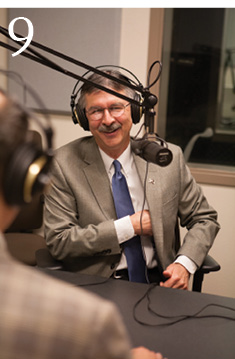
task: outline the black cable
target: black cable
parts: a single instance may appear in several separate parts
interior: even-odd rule
[[[77,284],[77,286],[82,287],[93,286],[107,283],[110,279],[110,277],[105,278],[103,281],[97,282],[87,283],[81,284]]]
[[[28,91],[28,94],[32,97],[36,104],[44,110],[43,112],[42,110],[43,117],[47,125],[43,125],[41,119],[38,118],[35,114],[36,113],[31,112],[26,108],[24,108],[24,111],[27,112],[28,116],[33,118],[37,125],[42,129],[45,134],[45,139],[47,143],[48,152],[51,156],[53,152],[52,145],[53,131],[51,125],[51,119],[44,103],[40,97],[37,93],[29,84],[24,81],[20,74],[14,71],[5,70],[0,68],[0,72],[16,81],[16,82],[23,87],[23,96],[24,98],[23,103],[25,107],[26,105],[26,94]]]
[[[146,189],[147,179],[149,166],[149,162],[146,161],[146,168],[145,172],[144,185],[144,195],[142,207],[141,212],[140,219],[141,235],[143,235],[142,219],[143,215],[144,207],[146,199]]]
[[[149,90],[159,79],[161,75],[162,69],[162,64],[161,62],[157,60],[158,61],[156,61],[151,65],[149,70],[148,73],[147,81],[147,85],[146,89],[148,89]],[[157,64],[159,64],[159,71],[155,80],[150,84],[150,78],[153,67]]]
[[[136,322],[142,325],[148,326],[152,326],[152,325],[145,322],[139,319],[138,318],[136,314],[136,310],[137,310],[139,304],[147,297],[148,293],[152,291],[152,289],[156,287],[158,285],[155,283],[153,283],[149,285],[149,287],[142,297],[134,304],[133,309],[133,317]]]
[[[14,71],[6,70],[0,68],[0,72],[9,77],[9,78],[13,78],[14,80],[18,85],[22,86],[23,90],[23,102],[24,106],[26,106],[27,98],[27,87],[25,82],[20,74]]]
[[[155,64],[159,63],[160,68],[157,76],[153,83],[149,85],[145,89],[141,84],[137,85],[132,81],[128,85],[128,87],[140,93],[144,100],[140,102],[126,96],[110,89],[94,83],[83,77],[73,73],[63,68],[31,48],[29,45],[24,52],[21,52],[21,55],[29,58],[44,65],[67,75],[76,79],[95,86],[99,89],[121,98],[127,101],[137,105],[141,107],[152,108],[157,104],[157,98],[149,92],[149,88],[155,84],[158,80],[160,76],[161,72],[162,65],[160,61],[155,61],[152,65],[149,71],[149,78],[152,69]],[[38,48],[62,59],[70,62],[81,67],[117,82],[125,86],[126,85],[126,81],[115,77],[87,64],[84,63],[59,52],[51,48],[45,46],[34,41],[31,41],[30,45]],[[24,44],[24,41],[17,41],[11,38],[6,28],[0,26],[0,33],[7,37],[13,41],[18,44]],[[7,44],[0,41],[0,45],[13,51],[17,49]],[[18,37],[22,37],[22,35],[15,33]],[[31,52],[35,55],[33,56],[27,52]]]
[[[87,83],[96,87],[103,91],[107,92],[113,95],[139,106],[143,106],[139,102],[134,99],[127,96],[121,93],[119,93],[111,89],[95,83],[72,72],[67,70],[60,66],[55,63],[44,56],[40,54],[33,50],[33,51],[28,48],[28,51],[30,51],[35,54],[37,53],[38,55],[39,56],[34,56],[30,54],[25,51],[21,53],[21,55],[32,60],[37,62],[45,66],[57,71],[75,79]],[[17,50],[16,48],[8,44],[4,43],[0,41],[0,46],[7,48],[7,49],[12,51]],[[107,77],[108,74],[107,74],[103,72],[99,72],[103,75],[101,76]],[[114,78],[117,82],[121,82],[118,78],[114,77]],[[137,87],[131,84],[127,86],[136,88]],[[141,91],[138,87],[137,91],[141,92]],[[122,83],[126,85],[126,82],[122,81],[123,82]],[[92,70],[95,72],[97,71]]]
[[[150,285],[146,292],[144,294],[135,304],[133,308],[133,317],[136,322],[142,325],[155,327],[156,326],[167,326],[175,324],[188,319],[195,319],[214,318],[218,318],[230,320],[235,322],[235,319],[230,316],[217,314],[211,314],[199,315],[206,309],[210,307],[216,307],[229,310],[235,313],[235,308],[230,307],[222,304],[210,303],[204,306],[193,314],[183,314],[179,315],[171,316],[164,315],[151,308],[150,292],[158,285],[155,283]],[[137,317],[136,311],[138,307],[143,301],[146,298],[148,302],[147,308],[149,313],[156,317],[164,319],[174,319],[167,323],[156,323],[152,324],[142,320]]]
[[[88,71],[97,73],[103,76],[120,83],[126,86],[126,82],[111,75],[105,73],[96,68],[82,62],[73,58],[53,49],[32,40],[31,45],[41,49],[42,50],[60,58],[64,60],[72,63],[88,70]],[[33,60],[40,62],[45,65],[48,63],[47,66],[51,66],[54,69],[62,72],[70,77],[72,73],[64,69],[55,63],[31,48],[29,45],[26,50],[20,54],[29,57]],[[17,41],[11,38],[9,34],[7,29],[1,26],[0,27],[0,33],[7,37],[13,41],[18,44],[24,44],[24,41]],[[143,93],[144,91],[143,86],[129,83],[129,87],[137,91],[138,92]],[[42,60],[44,61],[44,63],[37,58],[29,55],[26,51],[28,51],[33,53]],[[88,80],[84,79],[80,76],[77,75],[77,77],[71,76],[78,79],[79,80],[90,83]],[[9,49],[11,49],[7,45],[1,42],[0,45]],[[23,35],[15,33],[19,38]],[[17,49],[12,47],[15,51]],[[96,86],[99,88],[101,87]]]

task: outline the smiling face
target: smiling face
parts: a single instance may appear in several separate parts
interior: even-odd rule
[[[95,139],[97,144],[106,154],[115,159],[119,157],[127,147],[130,141],[130,132],[132,125],[131,110],[131,106],[126,106],[123,114],[119,117],[112,117],[107,108],[116,105],[127,105],[128,102],[113,95],[102,91],[97,91],[85,95],[86,105],[86,111],[90,112],[93,108],[97,108],[104,109],[102,117],[100,120],[93,120],[89,114],[90,113],[86,113],[89,124],[89,128]],[[123,94],[125,92],[119,92]]]

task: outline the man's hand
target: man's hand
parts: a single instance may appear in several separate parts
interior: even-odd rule
[[[142,211],[136,212],[136,213],[130,216],[131,221],[136,235],[147,235],[152,236],[152,227],[150,215],[148,210],[144,210]]]
[[[161,353],[156,353],[147,349],[143,347],[139,347],[131,350],[132,355],[132,359],[164,359]]]
[[[189,281],[189,273],[184,266],[178,263],[174,263],[169,265],[165,271],[163,271],[163,275],[168,279],[164,282],[161,282],[159,286],[171,288],[175,288],[187,290],[188,289]]]

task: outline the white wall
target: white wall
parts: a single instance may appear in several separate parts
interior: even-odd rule
[[[146,85],[147,61],[148,59],[148,44],[150,20],[150,9],[146,8],[142,9],[136,8],[138,9],[132,8],[130,9],[126,8],[122,10],[121,42],[120,55],[120,65],[132,71],[138,78],[143,85]]]
[[[235,196],[235,187],[231,187],[208,185],[203,184],[201,186],[205,195],[207,198],[209,203],[217,210],[219,218],[218,218],[221,228],[209,253],[220,265],[221,267],[220,271],[216,272],[212,272],[204,276],[202,291],[206,293],[235,298],[235,282],[234,278],[235,270]],[[186,229],[181,229],[181,238],[183,238]]]
[[[120,61],[119,65],[129,70],[134,73],[143,85],[146,85],[148,50],[149,23],[150,21],[150,9],[144,8],[124,8],[122,11],[121,36]],[[52,121],[55,133],[54,145],[56,148],[68,142],[81,136],[88,135],[91,133],[87,131],[86,132],[78,125],[75,126],[72,121],[70,116],[60,116],[52,116]],[[138,131],[142,122],[141,123],[133,126],[131,134],[134,136]]]
[[[218,272],[208,274],[204,276],[203,292],[225,296],[235,297],[235,187],[212,186],[208,185],[202,185],[203,190],[210,204],[218,211],[221,228],[217,236],[210,253],[219,263],[222,269]]]

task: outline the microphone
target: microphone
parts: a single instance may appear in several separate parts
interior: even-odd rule
[[[168,148],[168,146],[166,142],[162,139],[158,137],[154,134],[154,138],[153,135],[148,136],[148,133],[147,136],[145,134],[142,139],[134,139],[132,142],[132,149],[134,153],[144,159],[148,162],[151,162],[156,164],[162,167],[164,167],[170,164],[172,160],[173,156],[171,151]],[[161,142],[161,146],[157,141],[157,140]]]

